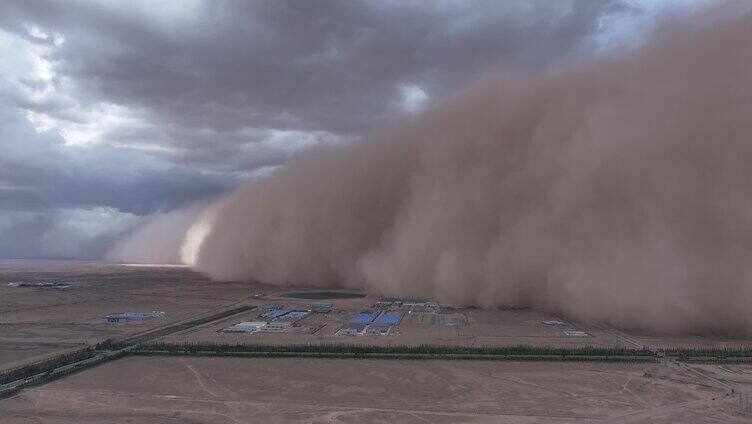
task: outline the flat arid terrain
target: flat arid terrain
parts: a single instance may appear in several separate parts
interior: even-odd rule
[[[343,336],[337,333],[353,315],[363,310],[377,310],[375,303],[384,300],[371,296],[335,297],[314,289],[276,287],[247,282],[211,282],[204,276],[185,267],[147,266],[71,261],[0,261],[0,369],[13,367],[26,362],[109,339],[124,338],[238,306],[254,306],[253,310],[166,335],[161,339],[170,342],[191,342],[297,344],[301,343],[391,345],[507,346],[521,344],[537,346],[661,347],[682,346],[749,346],[752,340],[719,337],[697,336],[670,337],[618,329],[606,325],[576,322],[539,310],[520,308],[481,309],[457,305],[438,308],[406,307],[393,308],[402,319],[383,336]],[[310,313],[295,322],[297,327],[311,327],[310,331],[227,333],[220,330],[238,322],[270,320],[261,316],[271,307],[289,310],[309,311],[321,305],[330,306],[328,313]],[[110,313],[164,311],[163,316],[145,321],[109,323],[104,317]],[[63,289],[8,286],[17,283],[62,282],[71,286]],[[313,294],[312,298],[300,298],[300,292]]]
[[[417,361],[306,359],[185,358],[131,357],[91,369],[52,383],[23,391],[20,395],[0,402],[3,413],[0,423],[190,423],[319,422],[323,423],[392,422],[418,423],[483,422],[606,422],[611,423],[750,422],[738,413],[738,398],[727,394],[726,384],[750,386],[752,382],[752,366],[704,366],[694,371],[681,366],[611,364],[468,361]]]
[[[748,422],[748,394],[752,388],[752,366],[743,364],[711,364],[689,363],[653,355],[662,347],[750,347],[751,340],[695,336],[671,337],[639,333],[595,323],[583,323],[535,309],[502,307],[481,309],[462,305],[441,305],[429,299],[383,299],[352,291],[275,287],[247,282],[212,282],[189,268],[61,261],[7,261],[0,263],[0,368],[8,370],[110,340],[125,344],[121,347],[100,349],[94,360],[106,363],[39,382],[10,381],[5,387],[23,387],[0,401],[0,423],[159,423],[362,422]],[[176,356],[139,350],[142,343],[190,346],[318,346],[354,345],[378,348],[427,345],[469,349],[523,345],[569,349],[588,346],[650,351],[642,362],[345,359],[301,357],[293,358],[196,356],[189,353]],[[108,322],[106,315],[125,313],[156,313],[149,319]],[[136,349],[133,355],[107,362],[117,349]],[[37,283],[59,283],[67,287],[40,287]]]
[[[0,260],[0,369],[9,368],[53,354],[82,347],[109,338],[125,337],[238,304],[251,295],[246,283],[209,283],[205,277],[184,267],[147,267],[76,261],[44,261]],[[126,312],[147,312],[162,311],[164,316],[143,322],[107,323],[105,315]],[[71,285],[65,289],[8,286],[18,282],[26,283],[57,282]]]

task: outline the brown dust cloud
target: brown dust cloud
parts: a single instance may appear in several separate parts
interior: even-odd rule
[[[268,176],[254,180],[209,207],[189,227],[181,245],[183,260],[217,280],[251,280],[274,284],[365,289],[374,295],[433,299],[453,304],[533,306],[583,320],[666,333],[752,334],[752,14],[723,12],[711,16],[682,18],[661,27],[639,48],[608,54],[543,75],[492,73],[408,122],[355,143],[308,150]]]

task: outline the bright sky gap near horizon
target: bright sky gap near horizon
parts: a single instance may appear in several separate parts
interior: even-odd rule
[[[411,2],[163,1],[155,8],[153,2],[59,1],[32,0],[0,2],[0,150],[0,258],[100,258],[116,238],[157,215],[220,196],[247,179],[284,164],[295,153],[317,144],[353,142],[386,123],[408,118],[430,102],[449,95],[488,70],[498,67],[533,73],[550,72],[568,61],[636,46],[662,15],[688,10],[704,2],[658,1],[513,1],[507,2],[471,1]]]

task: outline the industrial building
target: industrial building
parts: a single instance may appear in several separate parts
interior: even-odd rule
[[[340,328],[336,334],[340,336],[357,336],[363,334],[366,328],[366,324],[359,324],[349,323]]]
[[[291,323],[287,321],[274,321],[266,324],[260,331],[265,332],[283,332],[287,330],[287,329],[291,327]]]
[[[251,333],[256,332],[265,327],[268,323],[261,321],[255,321],[251,322],[241,322],[232,326],[226,328],[222,330],[223,332],[238,333]]]
[[[29,287],[33,288],[54,289],[66,289],[71,287],[71,284],[67,283],[59,282],[12,282],[7,284],[10,287]]]
[[[438,311],[440,308],[439,302],[431,301],[422,302],[406,301],[401,301],[401,309],[411,311],[415,310]]]
[[[308,311],[295,310],[291,310],[279,318],[283,318],[289,320],[299,320],[306,317],[309,313]]]
[[[281,309],[270,309],[263,313],[262,313],[261,317],[266,318],[270,318],[274,319],[282,316],[288,313],[289,311]]]
[[[399,312],[382,312],[378,317],[374,319],[373,323],[376,324],[390,326],[394,325],[398,325],[402,319],[403,314]]]
[[[367,335],[377,335],[382,336],[388,334],[391,326],[387,325],[371,324],[366,327],[364,333]]]
[[[107,321],[111,323],[122,322],[144,321],[152,319],[164,315],[164,312],[154,312],[149,313],[131,312],[120,313],[107,315],[105,317]]]
[[[349,319],[348,324],[368,324],[372,322],[377,317],[378,313],[373,311],[361,311]]]
[[[270,318],[272,322],[287,322],[291,324],[297,322],[301,320],[311,313],[307,311],[297,310],[280,310],[278,311],[273,311],[274,313],[265,314],[261,317]]]

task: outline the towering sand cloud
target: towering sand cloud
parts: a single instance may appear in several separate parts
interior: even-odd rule
[[[733,333],[752,332],[752,16],[746,13],[666,26],[642,49],[544,76],[491,76],[398,130],[351,145],[326,148],[304,154],[270,176],[244,186],[216,205],[211,228],[199,249],[195,266],[216,279],[251,279],[282,285],[362,287],[376,294],[438,298],[445,302],[539,306],[578,318],[668,332],[696,331]]]
[[[198,229],[206,207],[198,204],[190,207],[176,209],[168,213],[151,215],[146,222],[113,245],[106,254],[106,258],[110,260],[126,262],[159,263],[177,264],[182,263],[192,263],[190,260],[195,258],[195,249],[196,240],[200,234]]]

